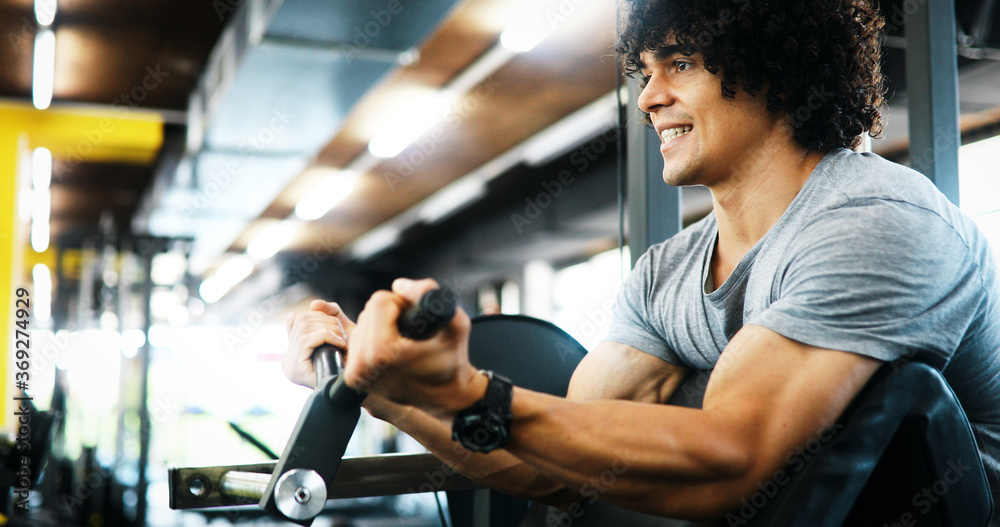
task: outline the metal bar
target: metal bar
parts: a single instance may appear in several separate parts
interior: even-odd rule
[[[413,64],[419,57],[419,51],[412,49],[400,50],[357,46],[341,42],[332,42],[308,38],[266,35],[261,38],[261,44],[302,49],[308,49],[328,52],[333,57],[347,57],[401,65]]]
[[[150,451],[150,431],[151,421],[147,402],[149,389],[149,372],[151,347],[148,336],[152,325],[151,300],[153,285],[151,275],[153,257],[156,251],[154,243],[148,239],[140,239],[137,244],[141,256],[143,269],[142,282],[142,295],[144,333],[147,337],[137,356],[139,362],[140,390],[138,405],[139,423],[139,437],[140,449],[137,469],[138,473],[136,492],[137,496],[136,511],[136,525],[145,525],[147,504],[147,468]]]
[[[339,377],[329,377],[317,385],[313,393],[307,398],[296,424],[275,467],[268,489],[264,492],[260,502],[262,509],[277,511],[276,496],[274,490],[281,476],[293,469],[307,469],[315,471],[325,480],[331,480],[338,471],[343,456],[360,417],[360,400],[356,392],[347,387]],[[333,390],[334,386],[342,386],[346,389]]]
[[[981,0],[980,8],[970,30],[970,35],[973,39],[972,46],[985,46],[989,39],[995,19],[994,15],[997,5],[997,0]]]
[[[907,96],[909,108],[910,166],[925,175],[955,204],[959,204],[958,171],[958,149],[961,143],[959,128],[956,21],[954,0],[933,0],[925,2],[915,2],[917,8],[907,19],[905,28],[907,44],[906,59]]]
[[[654,130],[641,122],[642,112],[635,108],[626,126],[629,232],[628,239],[633,267],[638,259],[648,247],[665,240],[682,230],[681,189],[666,184],[662,179],[663,161],[659,149],[661,142]],[[629,93],[639,94],[637,79],[628,79]]]
[[[473,492],[473,509],[472,527],[489,527],[491,514],[490,508],[491,492],[489,489],[481,489]]]
[[[263,494],[270,480],[271,474],[251,472],[230,471],[224,473],[220,479],[219,484],[219,488],[221,493],[226,496],[247,498],[259,501]]]
[[[468,490],[482,487],[456,472],[431,454],[391,454],[379,456],[344,458],[333,480],[327,482],[327,499],[337,499],[382,496],[435,491]],[[253,503],[257,503],[259,498],[235,495],[231,487],[239,482],[253,481],[247,485],[256,485],[258,480],[263,481],[266,486],[277,463],[169,469],[169,507],[176,510],[220,507]],[[227,484],[227,490],[223,492],[223,478],[235,472]],[[257,473],[257,476],[247,476],[247,473]]]

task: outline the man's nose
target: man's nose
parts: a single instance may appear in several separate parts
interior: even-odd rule
[[[673,96],[668,86],[656,76],[649,78],[646,84],[641,91],[637,100],[637,104],[640,110],[651,115],[659,106],[669,106],[673,100]]]

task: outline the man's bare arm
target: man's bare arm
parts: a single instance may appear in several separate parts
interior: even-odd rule
[[[487,454],[478,454],[467,450],[451,439],[451,429],[447,424],[425,412],[411,406],[395,405],[385,402],[382,407],[374,410],[376,416],[396,425],[400,430],[410,435],[438,457],[468,477],[496,490],[556,506],[565,506],[587,499],[579,494],[578,489],[568,489],[561,483],[541,474],[537,469],[503,449]],[[582,360],[572,376],[567,399],[581,401],[604,399],[619,399],[663,404],[687,375],[686,369],[669,363],[626,345],[612,342],[602,342]]]
[[[762,327],[747,326],[736,335],[726,349],[709,382],[702,410],[620,401],[573,402],[516,388],[513,403],[514,422],[512,439],[507,448],[513,454],[571,489],[578,489],[610,503],[653,514],[714,522],[739,506],[739,498],[749,496],[786,466],[798,447],[813,437],[830,437],[824,428],[831,425],[880,364],[877,360],[844,352],[814,348],[781,336]]]
[[[388,422],[413,437],[441,459],[465,475],[490,487],[511,494],[560,506],[581,500],[579,496],[566,490],[561,484],[540,474],[538,470],[505,451],[497,451],[487,455],[473,453],[451,440],[451,426],[412,406],[396,404],[377,394],[370,394],[364,405],[372,415]],[[604,341],[587,354],[574,372],[567,397],[575,400],[622,399],[656,403],[665,402],[683,379],[687,371],[626,345]],[[347,340],[355,325],[335,303],[313,301],[310,311],[288,317],[289,348],[282,362],[287,376],[296,383],[312,387],[315,377],[310,358],[313,348],[324,343],[347,348]]]
[[[709,381],[701,410],[627,401],[575,401],[515,388],[512,407],[514,418],[512,436],[505,450],[573,492],[643,512],[705,521],[716,521],[779,470],[787,469],[787,459],[810,438],[823,435],[880,364],[877,360],[841,351],[813,348],[758,326],[746,326],[734,336],[720,358]],[[470,321],[460,310],[451,324],[429,342],[415,342],[400,338],[393,322],[432,282],[406,283],[397,293],[379,292],[371,297],[350,340],[351,352],[343,375],[350,386],[362,386],[400,403],[416,405],[448,426],[456,412],[481,398],[489,381],[468,362],[467,346]],[[378,372],[370,383],[364,375]]]

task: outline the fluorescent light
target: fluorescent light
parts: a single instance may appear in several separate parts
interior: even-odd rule
[[[36,35],[34,51],[33,76],[33,103],[36,108],[43,110],[49,107],[53,94],[55,38],[53,31],[46,29]]]
[[[216,302],[224,296],[229,289],[223,282],[223,281],[215,276],[211,276],[203,281],[199,288],[199,293],[204,302],[211,304]]]
[[[216,270],[214,276],[218,278],[228,287],[232,287],[250,275],[253,271],[254,267],[253,262],[246,258],[241,256],[234,256]]]
[[[33,268],[32,272],[33,286],[33,312],[35,320],[40,323],[44,323],[48,321],[51,315],[52,280],[50,268],[44,264],[36,264]]]
[[[503,46],[512,51],[523,53],[529,51],[548,36],[551,31],[551,27],[540,20],[528,18],[507,29],[501,33],[500,42]]]
[[[523,153],[524,161],[531,166],[539,166],[547,163],[591,139],[604,131],[614,128],[617,122],[618,103],[614,92],[610,92],[564,118],[535,135],[525,143]],[[598,138],[606,148],[611,148],[614,139]]]
[[[35,0],[34,5],[36,20],[40,26],[46,27],[52,24],[57,10],[57,5],[56,0]]]
[[[359,238],[352,246],[351,251],[352,256],[359,259],[365,259],[378,253],[386,249],[395,243],[400,237],[401,231],[398,227],[387,225],[370,232]]]
[[[31,216],[32,220],[31,229],[31,245],[34,251],[40,253],[46,251],[49,245],[50,229],[49,223],[51,206],[51,198],[49,189],[37,189],[32,192],[32,199],[33,203]]]
[[[484,195],[486,190],[485,185],[481,180],[471,179],[461,179],[443,188],[422,204],[418,212],[418,219],[428,223],[432,223],[446,217]]]
[[[368,148],[371,154],[380,158],[391,158],[396,156],[450,112],[453,99],[450,92],[442,92],[435,95],[424,103],[415,105],[417,109],[413,113],[408,115],[397,124],[376,135],[369,143]]]
[[[213,275],[203,281],[199,289],[200,296],[207,303],[214,303],[220,299],[234,286],[251,274],[255,268],[253,262],[245,256],[234,256],[216,270]]]
[[[38,253],[46,251],[49,245],[49,225],[47,221],[43,222],[33,222],[31,230],[31,245],[33,250]]]
[[[34,189],[46,189],[50,187],[52,168],[52,156],[50,151],[42,146],[33,150],[32,161],[32,180]]]
[[[51,193],[49,189],[37,189],[33,191],[32,223],[48,223],[50,218],[51,202]]]
[[[299,226],[297,222],[285,220],[271,224],[248,244],[247,249],[247,253],[252,257],[258,259],[268,259],[290,242],[294,237],[295,233]]]
[[[345,198],[352,190],[357,179],[355,173],[335,171],[333,174],[329,175],[295,206],[295,215],[304,220],[314,220],[323,216],[335,205]]]

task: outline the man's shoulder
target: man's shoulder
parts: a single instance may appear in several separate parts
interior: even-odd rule
[[[909,168],[884,159],[877,155],[840,150],[829,154],[817,168],[808,184],[809,189],[805,201],[791,220],[800,228],[822,225],[838,230],[849,228],[858,235],[870,235],[875,227],[887,236],[919,236],[920,232],[940,229],[946,232],[955,232],[967,243],[977,236],[972,222],[934,186],[928,178]]]
[[[830,153],[817,170],[818,184],[825,191],[833,191],[827,194],[835,203],[843,203],[870,200],[881,200],[913,204],[919,207],[933,210],[948,209],[950,204],[929,179],[913,169],[885,159],[874,153],[858,153],[843,149]]]

